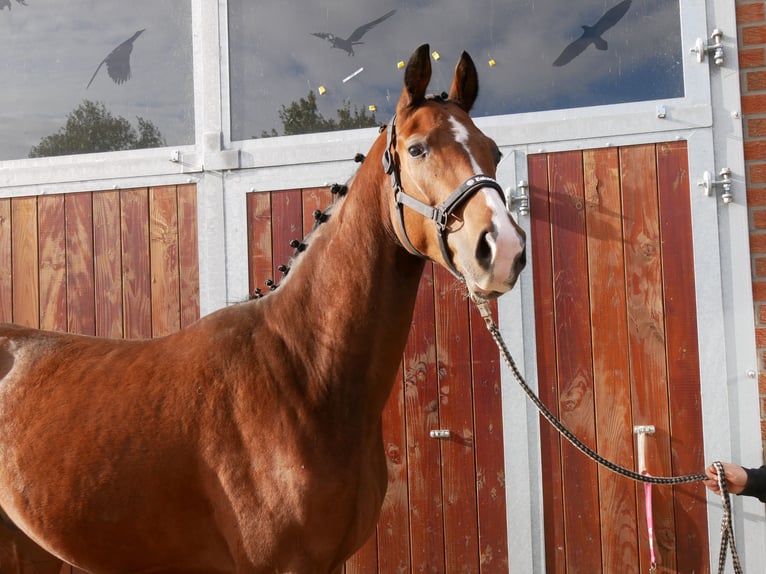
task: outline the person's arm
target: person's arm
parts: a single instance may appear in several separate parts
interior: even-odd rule
[[[747,478],[746,485],[742,492],[743,495],[753,496],[766,503],[766,465],[759,468],[755,469],[746,468]]]

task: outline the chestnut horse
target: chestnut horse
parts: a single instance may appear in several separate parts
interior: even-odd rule
[[[224,308],[165,338],[143,341],[112,340],[35,330],[9,324],[0,328],[0,572],[57,571],[52,556],[94,573],[150,572],[335,573],[374,531],[388,483],[380,417],[394,382],[411,323],[418,286],[426,257],[452,270],[473,297],[494,298],[512,288],[524,264],[525,235],[506,210],[500,186],[493,178],[500,155],[497,145],[474,125],[468,114],[479,91],[476,69],[467,53],[460,56],[448,97],[425,96],[431,73],[429,47],[424,44],[410,57],[394,118],[375,141],[367,157],[328,217],[312,234],[278,290],[258,299]]]

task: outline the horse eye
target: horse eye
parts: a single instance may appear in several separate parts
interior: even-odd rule
[[[503,156],[502,152],[496,147],[494,151],[494,157],[495,165],[497,166],[500,162]]]
[[[408,152],[412,158],[416,158],[424,156],[426,153],[425,145],[421,144],[415,144],[408,147]]]

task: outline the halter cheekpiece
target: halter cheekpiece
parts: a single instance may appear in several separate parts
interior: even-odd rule
[[[447,236],[449,220],[455,210],[477,190],[484,187],[491,187],[498,191],[505,202],[503,188],[495,179],[485,174],[478,174],[470,177],[453,191],[445,200],[435,207],[424,203],[405,192],[402,187],[398,167],[394,161],[392,151],[392,146],[395,141],[395,128],[396,114],[394,114],[386,127],[387,131],[386,148],[383,155],[382,162],[385,173],[390,175],[398,217],[398,222],[404,247],[412,254],[427,259],[428,257],[416,249],[409,239],[406,231],[404,219],[404,205],[416,211],[425,217],[434,221],[437,227],[441,252],[447,267],[456,277],[462,280],[462,277],[452,262],[447,245]]]

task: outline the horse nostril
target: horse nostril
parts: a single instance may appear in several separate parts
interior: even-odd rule
[[[476,251],[476,259],[483,269],[487,270],[491,267],[493,260],[495,239],[491,231],[482,234],[477,244]]]
[[[526,250],[525,247],[517,257],[514,263],[514,268],[518,274],[523,270],[526,265]]]

